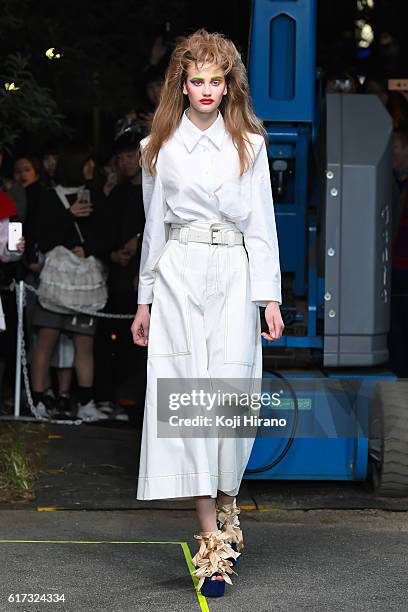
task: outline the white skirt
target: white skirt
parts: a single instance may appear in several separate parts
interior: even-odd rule
[[[157,390],[159,378],[198,379],[244,379],[260,383],[262,376],[262,345],[259,307],[251,301],[248,259],[244,245],[214,245],[190,241],[168,240],[155,267],[156,275],[151,313],[148,346],[147,381],[137,492],[136,498],[140,500],[171,499],[208,495],[215,498],[218,490],[232,496],[236,496],[256,438],[254,433],[249,437],[158,437]],[[190,225],[207,229],[238,228],[231,223],[193,221]]]

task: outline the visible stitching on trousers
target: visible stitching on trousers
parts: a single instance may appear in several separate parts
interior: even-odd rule
[[[219,471],[219,473],[215,475],[211,474],[207,472],[189,473],[185,473],[171,474],[164,475],[144,476],[140,476],[137,478],[141,479],[162,478],[167,478],[177,476],[193,476],[205,474],[205,475],[209,475],[211,477],[218,478],[220,473],[221,474],[235,474],[238,472],[234,471]]]
[[[169,357],[183,355],[191,355],[191,331],[190,310],[187,296],[187,292],[184,290],[185,311],[186,323],[187,349],[186,351],[182,351],[170,353],[149,353],[149,358],[164,357]],[[184,287],[184,282],[185,272],[188,252],[188,243],[187,241],[183,260],[182,269],[180,273],[182,284]],[[153,302],[152,308],[154,305],[154,299]],[[163,251],[162,255],[165,253]]]
[[[229,308],[230,286],[230,254],[233,250],[229,248],[226,254],[227,264],[226,266],[227,270],[226,295],[225,304],[225,324],[224,345],[224,363],[236,363],[248,366],[253,366],[253,361],[249,362],[237,360],[228,360],[227,357],[228,352],[227,350],[229,337],[228,333],[229,311],[228,313]]]
[[[187,350],[190,355],[191,352],[191,318],[190,305],[188,300],[187,291],[184,290],[185,310],[186,321],[187,335]],[[184,283],[186,267],[188,259],[189,251],[189,244],[187,241],[187,246],[183,264],[182,277],[182,286],[185,287]]]

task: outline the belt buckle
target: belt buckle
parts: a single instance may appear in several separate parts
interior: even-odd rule
[[[221,244],[218,242],[214,242],[214,232],[218,232],[219,234],[220,230],[218,229],[219,230],[215,229],[211,229],[210,232],[211,230],[211,243],[212,245],[216,244],[214,245]]]

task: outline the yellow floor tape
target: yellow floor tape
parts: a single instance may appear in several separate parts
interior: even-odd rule
[[[52,512],[57,511],[62,509],[63,508],[51,507],[37,507],[37,511],[44,512]]]
[[[74,508],[54,507],[43,507],[39,506],[35,509],[40,512],[44,512],[65,511],[77,511],[79,510]],[[242,505],[239,507],[243,510],[255,510],[258,508],[254,505],[250,505],[246,506]]]
[[[71,540],[16,540],[0,539],[0,544],[5,543],[32,543],[55,544],[86,544],[84,545],[96,544],[158,544],[162,545],[167,544],[173,544],[181,546],[188,569],[193,582],[198,601],[202,612],[210,612],[206,598],[196,589],[199,579],[192,574],[196,567],[192,563],[192,559],[188,544],[187,542],[182,542],[142,541],[93,541]]]

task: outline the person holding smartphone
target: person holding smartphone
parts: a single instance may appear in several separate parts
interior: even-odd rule
[[[110,249],[106,261],[109,270],[108,281],[109,298],[104,311],[117,314],[135,311],[137,304],[137,289],[141,247],[141,239],[144,228],[145,219],[142,195],[141,172],[139,152],[140,135],[130,130],[118,138],[113,145],[116,165],[123,179],[121,183],[115,186],[106,201],[107,213],[109,217],[109,239]],[[134,345],[128,330],[128,321],[115,319],[102,319],[98,324],[95,342],[95,391],[98,407],[113,414],[116,419],[137,421],[142,417],[146,384],[146,349]]]
[[[105,197],[102,191],[94,188],[90,191],[84,188],[89,168],[93,165],[91,150],[86,146],[75,142],[65,146],[59,158],[56,176],[56,187],[45,192],[41,201],[38,225],[38,242],[40,250],[45,254],[57,246],[63,246],[82,258],[92,255],[100,259],[105,253],[108,234],[104,214],[104,205]],[[105,418],[107,416],[96,408],[93,396],[94,367],[93,346],[96,327],[96,318],[89,315],[79,314],[63,314],[46,309],[37,303],[32,322],[38,330],[38,341],[32,358],[32,388],[34,401],[40,413],[46,416],[54,411],[53,401],[45,395],[46,378],[51,356],[59,335],[63,332],[73,337],[75,348],[75,366],[78,383],[77,396],[78,400],[77,411],[78,417],[89,422]]]
[[[22,235],[22,226],[21,222],[10,222],[10,219],[17,215],[17,208],[12,198],[0,188],[0,275],[3,279],[3,274],[5,266],[10,262],[17,261],[21,258],[25,247],[25,241]],[[12,324],[10,330],[7,331],[7,325],[9,317],[7,308],[3,309],[3,304],[2,297],[11,293],[5,290],[7,283],[0,281],[0,388],[2,391],[4,373],[8,360],[12,359],[12,354],[10,348],[15,340],[15,335]],[[11,322],[15,321],[15,297],[12,295],[14,312],[12,312]],[[8,278],[5,273],[4,278]]]

